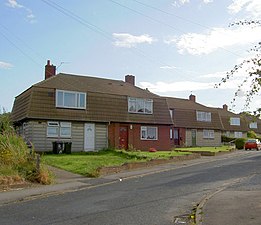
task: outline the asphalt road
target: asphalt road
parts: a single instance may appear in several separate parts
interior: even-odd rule
[[[25,202],[19,202],[1,206],[0,209],[0,224],[3,225],[45,225],[49,224],[56,225],[75,225],[79,224],[94,225],[173,225],[176,216],[190,214],[194,206],[206,195],[218,189],[231,184],[235,185],[240,181],[259,173],[261,170],[261,152],[251,151],[228,155],[224,157],[209,157],[208,161],[203,160],[191,165],[191,164],[184,162],[184,165],[167,171],[115,182],[110,182],[109,178],[101,181],[108,184],[95,186],[95,179],[93,188],[84,190],[36,199]],[[260,184],[258,179],[253,185],[258,185]]]

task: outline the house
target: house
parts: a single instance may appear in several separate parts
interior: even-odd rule
[[[33,143],[37,151],[48,151],[52,150],[54,141],[71,142],[72,151],[91,151],[98,150],[109,147],[122,148],[126,149],[131,148],[142,150],[147,150],[152,147],[158,150],[167,150],[171,149],[170,130],[172,126],[172,121],[170,116],[166,99],[135,86],[135,77],[131,75],[125,75],[125,81],[99,78],[61,73],[56,75],[56,68],[48,60],[45,69],[45,79],[42,81],[33,85],[15,98],[12,113],[12,118],[19,134],[22,135]]]
[[[213,108],[207,107],[203,105],[196,102],[196,95],[190,95],[188,99],[184,99],[168,97],[166,98],[170,112],[173,123],[173,131],[172,138],[174,146],[221,146],[221,140],[222,126],[219,114],[217,110]]]
[[[228,137],[237,138],[247,138],[247,132],[252,130],[253,131],[257,134],[261,135],[261,123],[260,119],[255,118],[241,113],[242,114],[236,114],[232,112],[228,111],[228,107],[224,103],[223,108],[217,108],[218,112],[220,116],[223,127],[223,135]]]

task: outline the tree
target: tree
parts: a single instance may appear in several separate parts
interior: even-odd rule
[[[254,54],[251,58],[243,60],[242,62],[234,66],[231,70],[227,72],[225,77],[222,78],[220,83],[215,87],[217,87],[225,83],[230,79],[236,74],[240,72],[246,71],[247,75],[246,77],[239,86],[234,95],[234,97],[232,101],[233,105],[234,105],[236,99],[241,91],[242,87],[250,83],[250,87],[248,89],[247,87],[246,98],[245,107],[247,108],[251,102],[252,98],[260,93],[261,87],[261,42],[259,42],[250,49],[249,52],[255,53]],[[249,20],[244,20],[246,21],[241,21],[230,24],[231,28],[233,26],[261,26],[261,21]],[[256,108],[258,109],[252,113],[259,118],[261,114],[261,108]]]
[[[3,113],[1,114],[0,115],[0,134],[2,134],[8,132],[12,132],[13,130],[13,129],[10,117],[11,115],[11,114],[7,112],[3,109]]]

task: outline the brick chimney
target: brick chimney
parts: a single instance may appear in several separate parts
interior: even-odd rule
[[[131,75],[126,75],[125,78],[125,82],[132,84],[134,87],[135,85],[135,76]]]
[[[225,110],[228,111],[228,107],[225,103],[223,106],[224,111]]]
[[[189,96],[189,100],[195,102],[196,102],[196,96],[192,94]]]
[[[45,80],[51,77],[56,75],[56,66],[50,64],[50,60],[47,60],[47,65],[45,65]]]

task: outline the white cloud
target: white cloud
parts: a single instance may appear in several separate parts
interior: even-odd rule
[[[175,66],[170,66],[166,65],[168,66],[161,66],[160,69],[164,69],[168,70],[177,69],[177,67]]]
[[[150,44],[155,41],[156,41],[155,39],[146,34],[138,36],[136,36],[126,33],[113,33],[113,37],[116,39],[114,43],[114,45],[118,47],[122,47],[129,48],[134,47],[138,44],[142,44],[145,43]]]
[[[226,28],[214,28],[210,31],[204,34],[194,33],[190,33],[184,34],[179,37],[175,37],[172,39],[165,40],[165,43],[170,44],[175,43],[177,47],[180,54],[188,53],[192,55],[196,55],[209,54],[215,51],[220,48],[226,48],[231,46],[240,45],[244,45],[251,44],[255,42],[260,41],[261,31],[261,27],[259,26],[254,27],[244,26],[240,26],[238,27],[230,28],[224,29]]]
[[[28,22],[33,23],[37,22],[36,21],[35,18],[35,16],[32,11],[32,10],[26,7],[25,6],[18,3],[17,0],[8,0],[6,3],[7,6],[12,8],[15,9],[21,9],[25,10],[27,14],[26,17],[28,21]]]
[[[187,3],[190,3],[190,0],[178,0],[176,1],[175,1],[171,4],[175,7],[180,7]],[[212,0],[202,0],[202,3],[206,4],[211,3],[214,1]]]
[[[203,0],[203,3],[208,4],[208,3],[212,3],[214,1],[212,0]]]
[[[13,65],[9,63],[0,61],[0,69],[9,69],[13,67]]]
[[[24,8],[24,6],[19,4],[18,4],[16,0],[8,0],[6,4],[8,6],[12,8]]]
[[[202,78],[222,78],[226,76],[226,71],[222,72],[218,72],[202,75],[198,77]]]
[[[259,0],[233,0],[233,1],[228,7],[228,11],[232,14],[236,14],[240,12],[247,12],[253,19],[253,17],[257,18],[261,16],[261,1]]]
[[[191,91],[200,90],[213,89],[215,84],[216,83],[209,82],[211,83],[195,82],[187,81],[184,81],[180,82],[167,83],[163,82],[156,82],[155,84],[148,82],[140,82],[140,87],[146,89],[144,88],[148,88],[150,91],[158,93],[174,92],[185,91]]]

